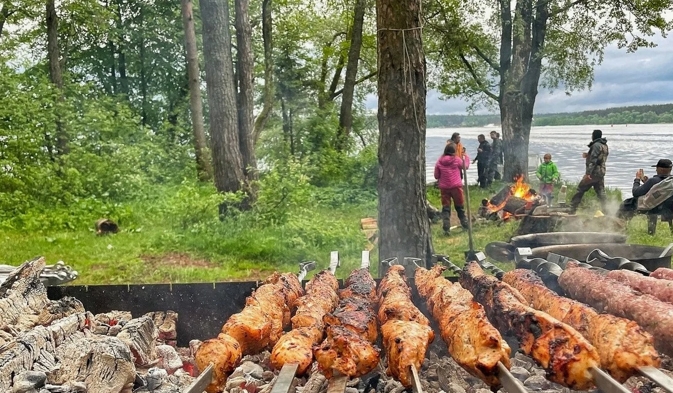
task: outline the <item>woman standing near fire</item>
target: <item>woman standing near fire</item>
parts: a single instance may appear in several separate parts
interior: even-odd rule
[[[444,234],[448,236],[450,233],[451,200],[453,200],[454,206],[462,227],[467,229],[468,223],[464,208],[463,183],[461,175],[463,170],[468,168],[470,163],[470,157],[463,151],[462,158],[457,155],[455,143],[449,143],[445,146],[444,153],[438,160],[435,166],[434,172],[434,176],[438,181],[438,185],[441,195],[443,228]]]

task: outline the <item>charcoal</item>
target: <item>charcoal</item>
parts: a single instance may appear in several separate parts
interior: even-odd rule
[[[513,376],[518,379],[522,382],[526,381],[530,376],[530,372],[526,369],[522,367],[520,367],[514,366],[516,367],[511,367],[510,371]]]
[[[172,374],[177,370],[183,366],[183,363],[175,349],[171,346],[167,345],[159,345],[156,349],[158,357],[161,359],[157,366],[165,370],[170,374]]]
[[[129,347],[133,355],[135,365],[142,366],[148,365],[157,358],[156,349],[156,345],[157,333],[152,319],[146,316],[130,320],[126,323],[117,337]]]
[[[533,391],[540,391],[545,390],[551,387],[551,383],[541,375],[533,375],[524,381],[524,386]]]
[[[35,391],[39,388],[44,387],[46,380],[47,376],[45,372],[31,371],[25,371],[20,373],[14,378],[13,383],[12,393],[26,393],[31,391]]]
[[[446,392],[449,393],[466,393],[466,390],[461,386],[455,383],[451,383],[448,385],[448,389],[446,389]]]

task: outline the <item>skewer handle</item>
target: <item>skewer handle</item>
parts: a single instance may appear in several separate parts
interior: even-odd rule
[[[330,262],[329,269],[332,274],[335,274],[336,270],[340,265],[339,256],[338,251],[332,251],[330,254]]]

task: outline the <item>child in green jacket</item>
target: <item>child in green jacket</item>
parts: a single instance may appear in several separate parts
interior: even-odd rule
[[[539,193],[546,196],[547,200],[549,201],[552,195],[554,186],[554,182],[560,180],[560,175],[558,171],[557,166],[551,161],[552,157],[551,154],[548,153],[544,155],[544,161],[538,168],[536,173],[537,177],[540,181],[540,188]]]

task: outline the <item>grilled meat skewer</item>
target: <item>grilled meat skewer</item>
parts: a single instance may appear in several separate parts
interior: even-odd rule
[[[673,356],[673,305],[659,300],[650,295],[639,292],[620,282],[588,269],[583,268],[574,263],[569,263],[559,278],[559,283],[572,298],[592,306],[599,311],[604,311],[616,316],[629,319],[634,321],[654,337],[655,347],[664,354]]]
[[[600,357],[601,365],[613,378],[623,383],[631,376],[637,374],[640,367],[650,366],[657,367],[661,364],[658,354],[653,345],[653,337],[634,322],[607,314],[600,314],[592,308],[579,302],[558,295],[546,287],[538,275],[529,270],[517,269],[504,274],[503,281],[513,287],[536,309],[547,313],[553,317],[573,327],[592,343],[596,348]]]
[[[493,387],[500,387],[498,363],[502,363],[506,368],[510,368],[510,357],[511,349],[503,339],[497,329],[490,324],[483,307],[473,299],[472,294],[456,283],[452,283],[442,277],[442,273],[446,268],[440,265],[436,265],[431,269],[418,268],[415,273],[415,282],[419,293],[426,301],[428,308],[439,325],[442,339],[446,342],[449,352],[454,360],[467,371]]]
[[[224,325],[218,337],[204,341],[195,354],[195,360],[198,368],[203,371],[209,364],[213,364],[213,379],[206,389],[207,393],[214,393],[223,391],[228,376],[235,368],[240,361],[242,354],[251,354],[256,353],[275,343],[280,337],[284,328],[290,321],[290,311],[295,305],[297,298],[303,294],[303,290],[296,276],[290,273],[279,274],[274,273],[246,299],[246,305],[242,311],[231,316]]]
[[[381,282],[377,291],[379,298],[379,310],[378,317],[380,322],[387,362],[387,374],[392,376],[401,382],[404,387],[409,388],[413,386],[413,375],[412,368],[419,370],[424,360],[427,348],[434,338],[434,333],[429,326],[429,322],[411,301],[411,291],[405,280],[404,272],[405,268],[399,265],[392,265]]]
[[[367,374],[375,368],[379,361],[380,350],[372,344],[378,335],[376,323],[376,284],[366,267],[352,272],[345,282],[345,288],[339,292],[339,305],[333,313],[326,314],[323,318],[326,328],[326,339],[319,345],[314,347],[314,357],[318,363],[319,369],[327,378],[332,378],[336,373],[352,377],[357,377]]]
[[[673,281],[644,276],[634,272],[623,270],[615,270],[608,273],[607,277],[617,280],[638,291],[652,296],[664,302],[673,303]]]
[[[592,369],[598,370],[600,360],[597,350],[576,330],[545,313],[529,307],[525,298],[513,288],[494,277],[485,274],[477,262],[469,262],[461,274],[460,281],[484,307],[489,318],[504,334],[513,334],[518,338],[522,351],[531,357],[546,370],[548,379],[576,390],[586,390],[594,385]]]
[[[296,312],[292,319],[292,330],[281,337],[272,349],[270,363],[275,369],[280,369],[286,364],[297,363],[296,375],[303,375],[313,363],[313,346],[318,344],[323,340],[324,326],[322,319],[324,315],[334,310],[338,301],[338,292],[339,284],[336,278],[328,269],[316,274],[306,285],[306,294],[296,300],[297,308]]]

